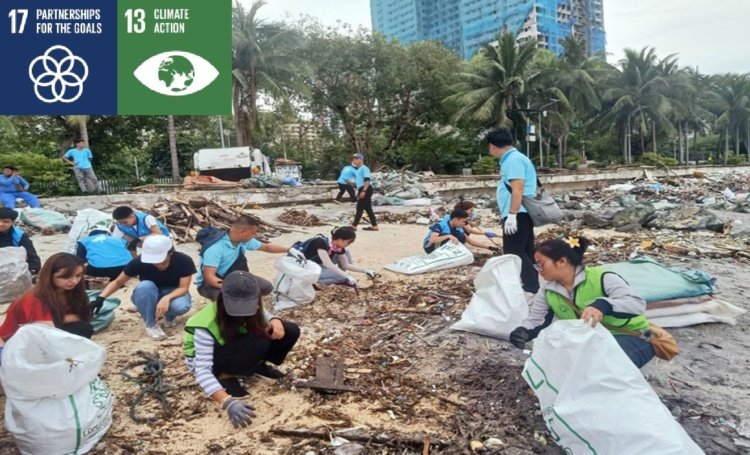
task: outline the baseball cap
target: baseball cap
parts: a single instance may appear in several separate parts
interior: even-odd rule
[[[244,271],[234,271],[227,275],[223,280],[221,291],[223,303],[225,309],[228,315],[233,316],[254,316],[258,310],[260,290],[255,277],[249,273]]]
[[[162,235],[155,235],[147,237],[143,242],[141,257],[141,263],[154,264],[163,262],[167,256],[167,253],[172,249],[173,245],[170,238]]]
[[[364,155],[360,153],[355,153],[357,154],[352,155],[353,158],[362,159],[364,159]]]

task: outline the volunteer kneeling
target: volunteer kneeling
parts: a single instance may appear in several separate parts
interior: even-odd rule
[[[83,279],[84,261],[70,253],[56,253],[49,258],[41,269],[35,287],[12,302],[7,311],[6,317],[0,328],[0,355],[5,342],[23,325],[38,322],[49,324],[71,333],[88,338],[93,335],[92,318],[92,309],[87,296]]]
[[[557,239],[541,242],[534,254],[535,268],[546,281],[534,296],[527,319],[510,334],[510,340],[517,348],[523,348],[526,342],[535,338],[541,330],[550,325],[555,316],[559,319],[583,319],[595,325],[600,322],[612,333],[620,346],[639,369],[654,357],[654,348],[647,339],[649,323],[645,316],[646,302],[618,275],[600,268],[583,266],[583,256],[589,243],[584,237],[569,237],[563,240]],[[618,328],[643,334],[639,336],[622,333]]]
[[[321,265],[322,269],[319,281],[322,284],[335,284],[346,283],[350,285],[356,285],[356,279],[346,272],[351,271],[365,274],[374,279],[379,274],[371,269],[353,266],[350,253],[347,249],[356,239],[356,230],[352,227],[347,226],[334,228],[331,232],[331,238],[329,239],[321,235],[308,239],[299,246],[306,259]]]
[[[465,209],[457,209],[452,211],[450,215],[444,218],[430,228],[430,231],[423,241],[423,248],[426,253],[430,254],[438,247],[450,242],[463,244],[464,243],[480,248],[487,248],[495,254],[500,254],[501,250],[493,245],[489,245],[485,244],[481,241],[472,238],[466,230],[466,226],[470,223],[470,216]]]
[[[254,276],[245,271],[234,271],[224,278],[219,296],[186,322],[183,348],[188,367],[206,394],[221,405],[235,428],[247,426],[255,416],[253,405],[236,399],[248,395],[236,377],[256,374],[271,379],[279,379],[285,375],[267,363],[281,364],[300,336],[300,330],[297,325],[277,318],[265,312],[262,306],[260,288]]]

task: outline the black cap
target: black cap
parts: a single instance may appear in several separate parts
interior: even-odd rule
[[[256,314],[258,310],[260,291],[257,281],[254,276],[247,272],[243,271],[235,271],[224,277],[222,285],[222,298],[224,307],[227,313],[231,316],[252,316]]]

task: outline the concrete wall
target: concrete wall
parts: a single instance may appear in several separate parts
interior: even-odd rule
[[[287,187],[275,189],[234,189],[122,194],[95,196],[86,196],[46,198],[41,201],[44,206],[63,212],[73,212],[84,208],[109,209],[118,205],[126,205],[133,201],[146,206],[152,205],[161,197],[187,199],[198,196],[214,198],[226,203],[266,206],[300,205],[330,202],[338,190],[336,185],[331,182],[321,185],[295,188]],[[654,178],[672,175],[687,176],[699,171],[711,176],[732,173],[750,174],[750,166],[702,167],[682,167],[671,170],[652,168],[624,168],[600,172],[541,175],[540,180],[551,193],[561,193],[595,187],[600,187],[643,177],[647,175]],[[464,177],[458,176],[442,176],[424,181],[425,188],[432,194],[436,193],[448,200],[462,196],[468,199],[480,196],[494,196],[497,186],[498,175]]]

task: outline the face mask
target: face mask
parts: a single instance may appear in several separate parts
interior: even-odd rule
[[[338,247],[333,243],[333,240],[331,240],[329,249],[329,253],[333,253],[340,254],[344,252],[344,248]]]
[[[476,213],[472,213],[471,218],[472,221],[476,220],[478,218],[478,214]]]

